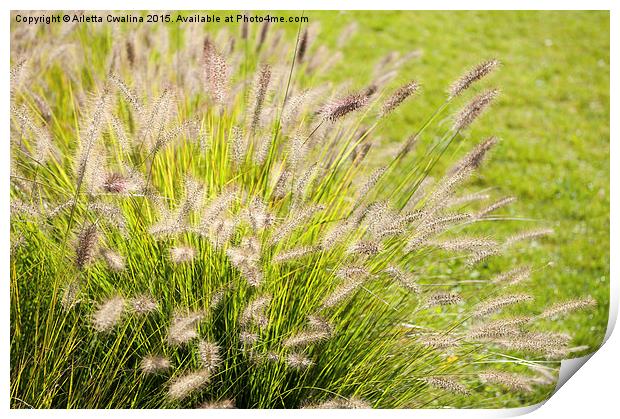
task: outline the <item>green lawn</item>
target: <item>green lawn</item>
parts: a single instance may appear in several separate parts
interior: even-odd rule
[[[413,49],[421,49],[422,55],[405,66],[399,75],[401,83],[412,77],[423,83],[424,93],[393,116],[394,124],[386,125],[381,135],[388,141],[402,140],[421,119],[441,103],[446,86],[466,68],[483,59],[494,57],[502,61],[504,67],[485,84],[498,86],[503,93],[497,104],[468,134],[470,144],[483,137],[496,134],[502,141],[484,167],[476,187],[497,187],[498,196],[510,194],[519,198],[508,210],[511,215],[539,220],[535,225],[550,225],[556,230],[554,236],[531,250],[505,260],[506,265],[521,261],[541,267],[548,263],[553,264],[534,275],[535,294],[541,299],[556,300],[590,293],[599,303],[598,310],[570,316],[574,332],[577,344],[596,348],[602,340],[607,326],[609,289],[609,14],[605,12],[485,12],[409,12],[344,12],[309,12],[310,21],[321,23],[321,36],[327,44],[337,38],[341,28],[351,21],[358,21],[358,32],[342,50],[345,58],[334,72],[343,79],[351,78],[368,82],[374,63],[390,51],[405,53]],[[494,224],[494,232],[528,226],[521,222]]]

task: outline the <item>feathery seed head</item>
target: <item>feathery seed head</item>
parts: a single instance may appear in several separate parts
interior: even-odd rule
[[[110,332],[119,322],[123,313],[125,305],[125,301],[123,297],[119,296],[115,296],[101,303],[93,315],[92,319],[94,328],[99,332]]]
[[[303,61],[307,51],[308,47],[309,40],[309,36],[308,29],[304,29],[304,31],[302,34],[298,44],[296,59],[299,64]]]
[[[508,285],[513,285],[517,284],[526,280],[530,277],[531,273],[531,266],[522,266],[520,267],[514,268],[508,271],[495,276],[491,281],[493,283],[504,283]]]
[[[76,255],[75,260],[76,267],[80,270],[86,268],[89,264],[93,262],[96,256],[99,236],[98,230],[96,224],[90,224],[82,228],[78,236],[75,251]]]
[[[275,263],[280,263],[289,261],[301,258],[307,255],[316,251],[317,250],[315,247],[307,246],[303,246],[295,248],[285,251],[280,251],[273,257],[272,262]]]
[[[479,219],[491,213],[516,201],[516,197],[505,197],[484,208],[477,213],[473,218]]]
[[[377,254],[382,250],[382,246],[380,242],[372,241],[359,241],[350,245],[348,249],[347,248],[347,253],[353,255],[373,256]]]
[[[528,392],[532,392],[532,381],[531,377],[519,374],[499,371],[487,371],[479,374],[479,377],[483,383],[497,384],[509,390],[515,391]]]
[[[186,246],[178,246],[170,249],[170,258],[173,263],[178,264],[192,261],[194,258],[196,253],[194,249],[190,247]]]
[[[453,126],[453,131],[461,131],[471,125],[488,107],[499,94],[499,90],[493,89],[484,92],[477,96],[471,101],[455,116]]]
[[[451,378],[443,377],[427,377],[422,379],[425,383],[433,387],[452,393],[466,395],[470,394],[468,389],[462,384]]]
[[[385,115],[393,111],[408,98],[419,90],[419,82],[413,81],[402,86],[398,89],[387,99],[383,105],[382,110],[382,114]]]
[[[200,405],[199,408],[204,409],[233,409],[235,408],[234,403],[231,399],[227,399],[223,400],[210,402],[205,402]]]
[[[512,295],[508,295],[484,301],[477,305],[474,310],[474,316],[484,316],[500,310],[507,306],[527,301],[533,300],[533,296],[526,294],[514,294]]]
[[[115,272],[119,272],[125,269],[125,260],[123,256],[116,252],[110,249],[101,249],[101,255],[110,269]]]
[[[402,270],[394,266],[388,266],[384,272],[390,276],[398,282],[402,287],[415,293],[420,293],[420,288],[413,277],[413,275],[408,274]]]
[[[288,338],[283,342],[283,346],[287,348],[303,347],[323,341],[329,338],[330,334],[324,331],[305,331],[293,335]]]
[[[463,301],[461,296],[453,292],[436,292],[427,296],[426,301],[425,307],[430,308],[430,307],[450,305],[457,304]]]
[[[286,365],[294,369],[302,370],[314,365],[314,362],[301,353],[289,353],[286,358]]]
[[[418,342],[423,345],[430,348],[437,349],[444,349],[454,347],[459,345],[459,341],[456,337],[448,335],[442,334],[435,335],[423,335],[418,338]]]
[[[265,64],[261,66],[259,74],[257,75],[257,79],[255,89],[255,101],[252,121],[251,126],[252,133],[254,132],[258,126],[262,109],[267,91],[270,82],[271,76],[271,67]]]
[[[596,306],[596,301],[591,297],[584,298],[571,300],[556,304],[546,309],[540,314],[539,318],[553,318],[563,314],[570,313],[579,310]]]
[[[171,380],[168,392],[168,397],[173,400],[182,400],[192,393],[201,389],[210,381],[210,372],[205,369],[197,371],[189,373]]]
[[[241,325],[247,326],[252,324],[256,325],[260,327],[266,327],[268,323],[268,318],[265,313],[272,299],[272,297],[268,295],[264,295],[258,297],[249,303],[247,307],[244,310],[241,317]]]
[[[68,311],[74,307],[80,300],[79,296],[81,289],[79,282],[75,280],[73,280],[64,287],[61,301],[61,305],[64,310]]]
[[[167,371],[171,368],[171,364],[168,358],[161,356],[151,354],[144,357],[140,363],[140,367],[141,371],[145,374],[154,374]]]
[[[472,252],[487,250],[497,248],[498,244],[494,240],[472,237],[463,237],[442,241],[435,241],[429,242],[429,245],[435,246],[447,251],[457,252],[462,251],[474,251]]]
[[[356,94],[352,94],[336,100],[332,101],[319,110],[319,113],[324,120],[328,120],[334,122],[352,112],[364,107],[368,102],[368,95],[358,93]]]
[[[507,238],[504,243],[504,247],[509,247],[518,242],[531,239],[534,239],[548,235],[554,234],[554,229],[544,228],[542,229],[538,229],[527,231],[520,233],[514,235]]]
[[[483,78],[497,68],[501,63],[497,60],[493,59],[491,60],[485,61],[477,65],[462,76],[451,85],[449,91],[449,98],[451,99],[459,95],[477,81],[481,80]]]
[[[158,309],[158,304],[156,300],[150,295],[143,294],[135,297],[129,300],[129,304],[133,312],[137,314],[148,314],[153,312]]]
[[[174,315],[169,326],[168,333],[168,343],[174,346],[184,344],[192,340],[198,336],[196,328],[197,323],[204,318],[204,312],[192,311],[185,314],[178,313]]]
[[[259,337],[257,333],[246,331],[242,331],[239,335],[239,339],[242,344],[247,345],[252,345],[258,342]]]
[[[333,307],[338,304],[356,291],[363,285],[365,277],[363,276],[355,275],[350,277],[337,287],[325,298],[321,307],[326,308]]]
[[[217,48],[209,38],[205,38],[203,46],[203,68],[206,87],[212,98],[216,103],[221,104],[225,102],[227,92],[229,73],[228,65],[224,57],[217,49]]]
[[[336,398],[317,404],[307,404],[302,408],[307,409],[370,409],[371,405],[367,402],[358,398],[353,397],[351,398]]]
[[[218,345],[214,343],[204,340],[199,341],[197,347],[200,360],[203,367],[211,372],[215,371],[221,365],[222,359],[220,353],[220,349]]]

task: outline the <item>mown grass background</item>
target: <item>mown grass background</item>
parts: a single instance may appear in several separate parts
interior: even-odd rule
[[[499,58],[505,64],[489,83],[502,88],[502,96],[491,112],[467,134],[468,138],[454,149],[455,155],[464,151],[482,137],[497,135],[503,139],[476,179],[476,188],[497,187],[493,195],[513,194],[519,198],[505,213],[537,220],[532,226],[551,225],[556,231],[555,235],[507,258],[500,258],[469,272],[472,278],[522,262],[538,267],[552,263],[533,279],[531,293],[550,302],[591,294],[599,303],[598,309],[572,315],[566,325],[559,321],[548,326],[553,330],[569,329],[575,336],[574,345],[589,345],[589,352],[600,344],[606,330],[609,293],[609,14],[604,12],[369,12],[305,12],[311,23],[320,23],[321,29],[317,42],[334,47],[341,29],[353,20],[359,24],[358,33],[341,49],[345,59],[328,75],[333,82],[352,81],[352,88],[368,85],[375,62],[391,51],[409,52],[414,49],[422,52],[420,57],[409,62],[400,72],[397,83],[417,78],[424,86],[424,94],[404,106],[379,133],[384,143],[399,142],[412,133],[416,122],[433,111],[445,97],[446,85],[461,74],[463,69],[489,57]],[[110,44],[84,30],[79,31],[81,43],[98,71],[105,67],[104,53]],[[502,235],[528,226],[519,221],[493,224],[493,232]],[[281,24],[292,37],[297,32],[297,24]],[[451,162],[449,157],[437,167],[437,174]],[[536,394],[526,402],[541,400],[546,394]],[[180,26],[170,25],[172,41]],[[215,32],[220,26],[210,24],[206,31]],[[277,15],[292,16],[301,12],[282,12]]]
[[[587,345],[594,349],[601,343],[607,326],[609,291],[609,18],[608,12],[522,11],[457,11],[451,12],[349,11],[345,12],[307,12],[311,22],[321,21],[321,37],[327,44],[337,37],[341,27],[351,21],[358,21],[359,31],[343,49],[344,59],[334,72],[337,77],[357,79],[363,78],[381,56],[393,50],[405,53],[412,49],[421,49],[421,57],[408,63],[400,73],[400,77],[420,79],[425,93],[404,107],[382,133],[387,141],[398,141],[408,134],[415,113],[427,114],[441,102],[447,81],[459,76],[461,70],[487,57],[496,57],[504,63],[501,69],[491,82],[501,88],[502,94],[490,114],[470,131],[469,137],[475,139],[496,134],[502,141],[482,170],[477,187],[498,187],[500,193],[515,195],[519,200],[507,210],[514,215],[549,221],[556,233],[538,247],[501,262],[527,262],[537,266],[552,262],[545,275],[536,275],[532,284],[538,296],[547,296],[550,300],[589,294],[599,301],[599,309],[570,317],[577,345]],[[514,229],[517,225],[503,222],[494,225],[494,231]]]

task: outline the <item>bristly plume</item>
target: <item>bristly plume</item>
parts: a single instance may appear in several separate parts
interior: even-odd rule
[[[333,331],[333,328],[324,318],[314,315],[308,317],[309,330],[297,333],[284,340],[283,346],[287,348],[296,348],[303,347],[326,340],[330,337]]]
[[[430,308],[430,307],[452,305],[457,304],[463,301],[461,296],[453,292],[436,292],[426,297],[426,302],[425,307]]]
[[[68,311],[72,309],[76,305],[80,302],[80,297],[81,289],[80,284],[77,280],[73,280],[66,285],[63,290],[61,301],[61,305],[64,311]]]
[[[302,246],[284,251],[276,253],[272,260],[273,263],[280,263],[301,258],[306,256],[316,251],[317,249],[316,247],[308,246]]]
[[[302,370],[314,365],[313,361],[304,355],[300,353],[289,353],[286,358],[286,365],[294,369]]]
[[[333,307],[339,303],[359,289],[364,283],[365,277],[356,275],[351,275],[341,284],[333,290],[331,294],[326,297],[323,302],[322,307],[325,308]]]
[[[522,333],[520,327],[530,322],[533,318],[525,316],[519,316],[517,317],[510,317],[474,325],[469,330],[466,335],[467,339],[476,341],[499,338],[506,337],[517,336]]]
[[[246,155],[247,149],[247,144],[246,139],[242,130],[238,126],[233,126],[229,135],[228,141],[230,145],[230,155],[232,160],[237,167],[242,164]]]
[[[501,254],[500,249],[496,248],[489,248],[487,249],[481,249],[474,252],[470,256],[466,261],[466,266],[470,268],[483,261],[490,257],[495,256]]]
[[[168,331],[168,343],[174,346],[177,346],[188,342],[199,336],[196,327],[197,323],[204,318],[204,313],[195,311],[184,314],[177,313],[173,316]]]
[[[470,101],[455,117],[453,125],[453,130],[457,132],[463,130],[473,123],[486,109],[499,94],[499,90],[494,89],[483,92]]]
[[[254,164],[258,165],[262,165],[266,160],[269,154],[271,148],[272,142],[272,135],[267,135],[261,136],[258,142],[258,146],[255,147],[253,155],[253,160]]]
[[[451,99],[459,95],[477,81],[479,81],[497,68],[501,63],[497,60],[493,59],[480,63],[462,76],[451,85],[449,91],[449,98]]]
[[[503,273],[497,275],[490,281],[493,283],[500,283],[508,285],[514,285],[522,282],[526,280],[530,277],[531,273],[531,266],[521,266],[512,269]]]
[[[194,259],[196,252],[193,248],[186,246],[179,246],[170,249],[170,257],[172,262],[176,264],[182,264],[180,263],[190,262]]]
[[[209,402],[205,402],[199,405],[199,408],[204,409],[233,409],[235,408],[234,403],[231,399],[226,399],[222,400]]]
[[[419,85],[417,81],[412,81],[402,86],[393,93],[384,103],[382,109],[382,115],[386,115],[395,110],[399,106],[408,98],[418,91]]]
[[[317,404],[307,404],[302,407],[305,409],[371,409],[372,407],[369,403],[365,401],[358,398],[353,397],[351,398],[337,398],[330,400]]]
[[[264,295],[258,297],[249,303],[247,307],[244,310],[241,316],[241,324],[245,326],[254,325],[261,327],[267,327],[269,319],[266,314],[266,311],[271,301],[272,297],[268,295]]]
[[[422,379],[425,383],[433,387],[452,393],[460,394],[464,395],[468,395],[469,393],[468,389],[462,384],[451,378],[443,377],[427,377]]]
[[[349,246],[347,250],[347,254],[351,255],[372,256],[376,255],[382,251],[382,245],[379,241],[369,240],[361,240],[353,243]]]
[[[251,126],[251,131],[254,132],[258,126],[260,119],[262,109],[265,98],[270,81],[271,77],[271,70],[270,66],[265,64],[261,67],[256,84],[255,89],[255,101],[252,121]]]
[[[446,240],[429,242],[429,245],[438,247],[444,250],[454,252],[469,251],[474,252],[488,250],[496,248],[498,245],[496,241],[489,239],[473,237],[463,237]]]
[[[102,184],[103,190],[107,192],[114,193],[123,193],[127,191],[129,187],[128,179],[119,173],[107,173]]]
[[[481,381],[485,383],[497,384],[509,390],[525,392],[532,392],[532,378],[524,375],[499,371],[488,371],[479,374]]]
[[[484,208],[475,214],[474,218],[479,219],[491,213],[516,201],[516,197],[505,197]]]
[[[80,138],[80,143],[77,151],[75,172],[76,172],[77,185],[81,185],[87,173],[93,171],[97,172],[99,168],[92,157],[95,152],[95,146],[107,118],[110,104],[110,95],[107,85],[102,92],[92,105],[91,113],[85,125],[81,127]]]
[[[115,86],[122,94],[126,101],[128,102],[139,117],[143,112],[143,108],[137,96],[122,80],[117,74],[110,75],[110,80]]]
[[[554,229],[544,228],[542,229],[538,229],[527,231],[511,236],[506,239],[504,243],[504,247],[509,247],[518,242],[531,239],[534,239],[548,235],[554,234]]]
[[[123,297],[119,296],[114,296],[101,304],[95,312],[92,319],[94,328],[99,332],[109,332],[118,324],[124,311],[125,301]]]
[[[34,144],[33,145],[34,150],[32,157],[35,161],[41,164],[45,163],[48,159],[50,157],[53,146],[51,134],[47,128],[35,122],[36,118],[24,104],[19,108],[11,107],[11,114],[19,120],[23,127],[29,130],[32,136]]]
[[[381,178],[386,171],[386,167],[381,167],[372,172],[371,174],[366,180],[365,182],[359,190],[358,195],[358,202],[366,197],[366,196],[373,188]]]
[[[307,331],[298,333],[288,338],[283,342],[283,346],[287,348],[303,347],[320,342],[324,340],[329,338],[329,334],[319,331]]]
[[[423,345],[430,348],[437,349],[442,349],[451,348],[459,345],[460,343],[458,338],[454,336],[447,334],[434,334],[430,335],[423,335],[418,338],[418,342]]]
[[[479,168],[490,149],[499,142],[497,138],[493,136],[487,138],[481,142],[472,150],[468,153],[449,171],[449,175],[457,173],[467,168],[475,169]]]
[[[507,306],[527,301],[533,300],[533,296],[526,294],[516,294],[512,295],[508,295],[484,301],[476,306],[473,312],[474,316],[484,316],[493,313],[502,309]]]
[[[205,81],[208,91],[215,102],[221,104],[225,101],[227,93],[227,88],[229,73],[228,66],[225,59],[211,40],[207,37],[204,41],[203,50],[203,64]]]
[[[257,43],[257,47],[256,49],[258,53],[261,49],[266,39],[270,25],[270,21],[269,20],[265,20],[261,26]]]
[[[448,207],[453,207],[467,204],[471,202],[482,201],[489,199],[489,194],[483,193],[471,193],[473,194],[468,194],[461,196],[455,197],[449,200]]]
[[[309,34],[307,29],[305,29],[301,36],[301,37],[298,44],[297,51],[296,59],[298,63],[302,62],[304,58],[308,48],[309,38]]]
[[[394,266],[388,266],[384,272],[386,273],[398,282],[404,288],[415,293],[420,293],[420,288],[413,276]]]
[[[596,301],[591,297],[584,298],[571,300],[556,304],[544,310],[539,316],[539,318],[553,318],[558,316],[564,314],[579,310],[596,306]]]
[[[271,238],[270,243],[274,245],[280,242],[287,237],[296,229],[318,212],[323,210],[325,206],[317,205],[313,205],[302,208],[298,208],[292,211],[288,217],[278,226]]]
[[[192,393],[201,389],[210,381],[210,372],[204,369],[198,371],[189,373],[185,375],[177,377],[171,381],[168,393],[169,398],[173,400],[182,400]]]
[[[358,94],[352,94],[330,102],[320,109],[319,113],[324,120],[328,120],[334,122],[352,112],[364,107],[368,102],[368,97],[364,94],[356,93]]]
[[[125,266],[125,258],[118,253],[110,249],[101,249],[101,256],[105,261],[110,270],[116,272],[120,272],[124,270]]]
[[[83,227],[78,236],[75,249],[75,261],[76,267],[80,270],[84,269],[96,259],[99,236],[98,230],[96,224],[90,224]]]
[[[201,340],[197,346],[198,353],[202,367],[212,372],[218,369],[221,364],[222,360],[220,353],[220,347],[216,344],[205,340]]]
[[[151,296],[146,294],[142,294],[137,296],[130,299],[129,304],[132,312],[139,315],[152,313],[158,309],[158,304],[156,300]]]
[[[223,190],[220,194],[213,198],[203,210],[201,215],[201,219],[199,229],[207,236],[210,228],[229,207],[234,202],[238,199],[239,192],[235,187],[230,187]]]
[[[150,354],[144,357],[140,363],[140,367],[141,371],[145,374],[155,374],[167,371],[171,368],[171,364],[169,359],[163,356],[155,355]]]
[[[249,346],[254,344],[258,341],[259,337],[257,333],[251,332],[245,330],[240,332],[239,337],[240,342],[244,345],[248,345]]]
[[[517,336],[510,336],[491,340],[490,342],[503,348],[512,350],[530,352],[543,354],[550,359],[558,359],[563,358],[568,355],[569,351],[567,346],[571,339],[570,335],[546,332],[528,332]]]

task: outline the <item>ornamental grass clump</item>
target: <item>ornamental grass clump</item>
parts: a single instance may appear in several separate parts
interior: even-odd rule
[[[552,233],[547,227],[499,237],[478,227],[514,200],[464,189],[498,139],[468,139],[467,128],[484,120],[483,114],[498,97],[498,89],[486,90],[461,104],[457,101],[498,68],[498,60],[484,62],[456,81],[438,110],[406,131],[395,152],[380,154],[376,136],[397,112],[412,112],[422,84],[416,81],[394,85],[396,70],[417,54],[382,60],[368,85],[354,90],[316,81],[333,64],[326,49],[315,45],[314,27],[302,28],[290,43],[273,26],[263,25],[255,35],[245,24],[239,36],[226,31],[205,34],[199,25],[184,26],[182,42],[172,43],[163,28],[145,25],[126,32],[95,29],[98,39],[112,41],[89,57],[71,53],[77,45],[64,41],[80,28],[67,29],[63,38],[26,31],[15,39],[11,88],[12,318],[11,377],[12,405],[41,407],[204,408],[413,408],[475,405],[488,392],[532,393],[558,371],[541,361],[558,359],[573,352],[570,335],[545,330],[545,321],[595,304],[589,297],[542,308],[537,296],[523,293],[518,287],[541,269],[522,266],[475,281],[461,281],[467,271],[510,252],[511,248]],[[440,177],[430,180],[454,143],[472,148]],[[39,78],[27,70],[45,65],[53,76]],[[28,39],[35,39],[41,47],[30,50]]]

